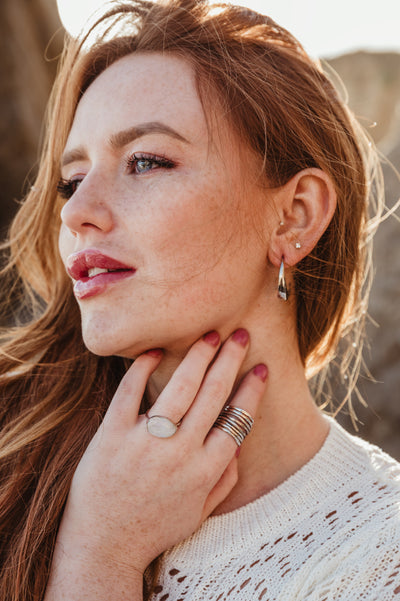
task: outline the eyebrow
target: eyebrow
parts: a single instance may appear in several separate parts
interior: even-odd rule
[[[134,140],[153,133],[164,134],[176,139],[187,144],[191,143],[187,139],[178,132],[169,126],[160,122],[147,122],[110,135],[109,142],[112,148],[118,150]],[[73,162],[87,159],[88,157],[85,147],[81,146],[65,153],[62,158],[61,165],[63,167]]]

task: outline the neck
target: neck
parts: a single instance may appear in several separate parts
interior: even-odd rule
[[[295,328],[287,325],[295,321],[284,316],[284,311],[294,311],[289,307],[284,307],[281,316],[277,316],[275,324],[263,316],[263,321],[242,318],[240,322],[218,330],[223,340],[237,327],[246,327],[250,334],[251,343],[248,355],[238,376],[238,380],[257,363],[263,362],[268,366],[269,372],[267,389],[260,404],[253,429],[242,445],[238,462],[239,478],[233,490],[217,508],[215,514],[226,513],[254,500],[277,486],[310,460],[321,447],[328,433],[328,425],[317,407],[310,393],[300,357],[296,340]],[[154,402],[187,351],[183,348],[171,351],[165,350],[165,356],[159,368],[150,380],[147,392],[150,402]],[[279,341],[279,344],[265,344],[269,340]]]
[[[238,482],[226,499],[221,503],[214,513],[226,513],[250,502],[274,489],[309,461],[320,449],[328,433],[329,427],[321,412],[316,406],[308,388],[303,372],[299,371],[297,378],[293,372],[289,377],[290,367],[283,370],[270,373],[267,392],[261,402],[253,429],[241,447],[238,466],[239,472]]]

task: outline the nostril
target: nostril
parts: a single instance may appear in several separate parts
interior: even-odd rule
[[[98,197],[98,189],[96,194],[86,189],[85,194],[81,194],[81,186],[79,189],[64,205],[61,210],[61,220],[69,230],[79,234],[81,232],[86,231],[90,228],[106,232],[113,228],[113,221],[112,214],[109,207],[104,204]]]
[[[105,229],[95,223],[89,222],[83,222],[81,225],[82,228],[92,228],[100,230]]]

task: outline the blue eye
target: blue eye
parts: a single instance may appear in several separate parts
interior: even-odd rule
[[[128,158],[127,164],[129,172],[133,174],[138,175],[146,173],[153,170],[161,168],[168,169],[175,167],[174,163],[168,159],[159,156],[147,154],[134,154]]]

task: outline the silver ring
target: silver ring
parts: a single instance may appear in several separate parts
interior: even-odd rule
[[[180,422],[176,424],[171,420],[167,417],[158,415],[154,415],[150,416],[146,412],[147,424],[146,422],[147,431],[153,436],[160,438],[169,438],[173,436],[176,432],[180,424]]]
[[[254,420],[248,412],[240,408],[226,405],[215,422],[214,427],[222,430],[232,436],[239,447],[252,428]]]

